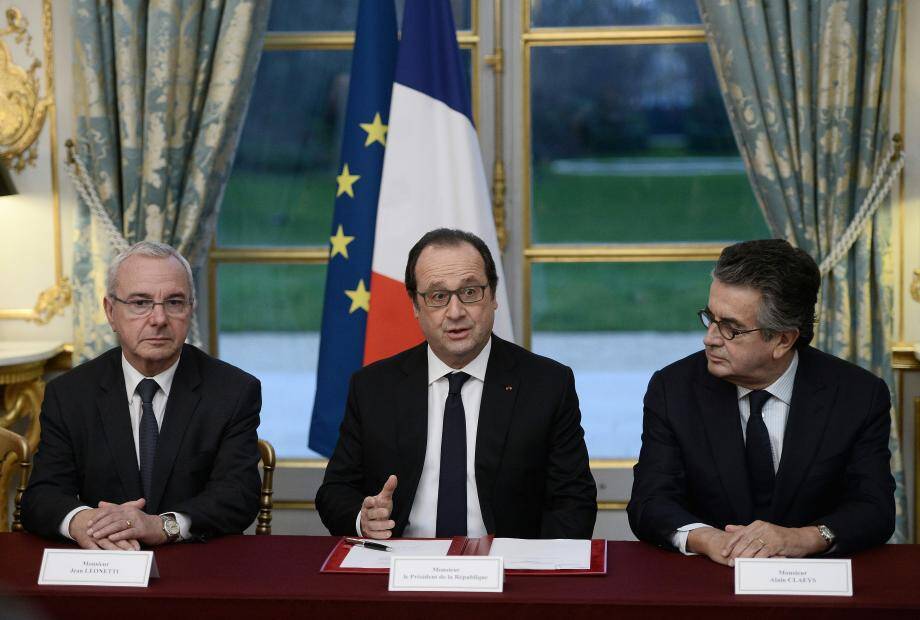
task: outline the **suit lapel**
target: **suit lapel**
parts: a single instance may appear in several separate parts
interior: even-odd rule
[[[751,521],[753,509],[747,475],[745,453],[738,406],[737,389],[733,384],[716,378],[709,374],[704,361],[695,386],[699,410],[712,452],[712,456],[725,491],[736,517],[735,523],[745,525]]]
[[[509,353],[504,341],[492,335],[492,345],[484,382],[476,437],[475,458],[475,471],[478,494],[484,523],[488,532],[495,532],[495,521],[491,504],[492,490],[498,469],[501,463],[509,427],[514,413],[514,406],[518,391],[520,379],[513,369],[516,361]]]
[[[424,462],[427,444],[428,412],[427,346],[424,342],[409,352],[402,365],[404,376],[400,385],[396,387],[397,401],[396,405],[397,417],[397,446],[401,457],[397,488],[394,494],[394,513],[393,517],[398,529],[407,522],[417,489]]]
[[[163,494],[186,430],[195,414],[200,397],[197,389],[200,384],[200,378],[197,360],[192,349],[185,345],[173,380],[158,439],[151,490],[151,497],[147,499],[146,512],[153,514],[158,513]]]
[[[818,372],[814,362],[814,352],[806,348],[799,352],[799,364],[795,377],[789,413],[784,434],[782,453],[776,479],[772,510],[773,519],[782,521],[794,497],[814,458],[828,422],[830,408],[829,403],[833,402],[836,387]]]
[[[140,477],[127,397],[123,370],[121,366],[121,348],[112,355],[111,363],[106,365],[100,381],[101,393],[97,400],[99,415],[108,446],[115,464],[115,468],[121,482],[126,500],[135,500],[142,496]],[[116,498],[106,498],[112,500]]]

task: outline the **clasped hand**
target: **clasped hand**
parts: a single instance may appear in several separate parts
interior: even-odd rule
[[[167,538],[162,525],[162,519],[157,515],[149,515],[142,510],[145,505],[145,499],[141,498],[121,504],[116,504],[103,501],[99,503],[98,508],[79,511],[73,518],[69,526],[70,534],[81,547],[86,549],[129,550],[139,550],[141,543],[152,546],[164,543]]]
[[[757,520],[746,526],[734,525],[727,525],[724,531],[714,528],[701,528],[691,531],[688,536],[687,547],[689,551],[700,553],[719,563],[734,567],[734,560],[738,558],[801,557],[823,551],[825,546],[815,527],[793,528],[782,527],[765,521]]]

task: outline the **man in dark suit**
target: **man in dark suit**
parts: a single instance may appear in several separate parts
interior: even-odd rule
[[[820,275],[811,256],[780,239],[738,243],[724,250],[714,270],[708,306],[698,314],[707,330],[704,350],[660,370],[652,377],[645,397],[642,445],[628,510],[631,527],[638,538],[687,553],[701,553],[718,562],[732,565],[735,558],[784,556],[798,557],[829,552],[845,554],[887,541],[894,529],[894,483],[889,466],[890,396],[886,383],[865,370],[810,347]]]
[[[596,488],[589,466],[572,370],[492,335],[495,307],[496,268],[489,249],[481,239],[463,231],[440,229],[427,233],[409,252],[405,283],[426,342],[360,370],[352,378],[340,437],[315,501],[323,522],[333,535],[437,537],[493,535],[528,538],[591,538],[596,516]]]
[[[122,344],[48,383],[41,411],[41,437],[30,482],[23,498],[23,524],[28,531],[47,537],[63,536],[75,540],[82,548],[131,549],[179,540],[242,532],[258,513],[259,491],[257,431],[261,401],[259,380],[234,367],[212,358],[191,345],[184,345],[195,303],[191,269],[179,252],[164,244],[142,241],[117,256],[110,268],[104,305],[108,320]]]

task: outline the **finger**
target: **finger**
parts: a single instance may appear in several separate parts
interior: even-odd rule
[[[77,542],[81,548],[86,549],[93,550],[97,550],[100,548],[96,541],[91,537],[81,537]]]
[[[369,520],[364,526],[365,531],[381,531],[390,530],[395,527],[395,522],[391,520]]]
[[[95,520],[87,529],[87,533],[97,538],[101,537],[105,537],[126,528],[130,527],[129,520],[120,514],[111,514]]]
[[[753,557],[758,558],[768,558],[773,556],[773,551],[769,545],[763,545],[754,555]]]
[[[142,509],[145,506],[146,502],[145,498],[139,498],[136,500],[132,500],[124,503],[120,506],[127,507],[133,507],[138,509]]]
[[[378,495],[378,498],[387,501],[391,501],[392,497],[397,485],[397,477],[394,475],[390,475],[384,485],[381,491]]]
[[[140,537],[141,533],[137,527],[132,526],[132,527],[119,530],[104,536],[113,542],[117,541],[130,540]]]
[[[729,557],[732,553],[735,547],[744,536],[746,528],[741,528],[733,531],[728,539],[724,543],[722,550],[722,555],[725,557]]]
[[[362,503],[362,510],[369,509],[376,507],[376,497],[367,496]]]
[[[391,511],[391,509],[386,507],[382,507],[378,508],[374,508],[367,511],[367,518],[372,521],[383,520],[389,519]]]
[[[365,533],[367,538],[378,539],[378,540],[391,538],[392,534],[391,530],[372,530]]]
[[[120,550],[119,546],[114,542],[107,539],[101,539],[96,541],[100,548],[106,550]]]
[[[135,550],[129,541],[125,540],[120,540],[116,541],[112,540],[113,543],[120,549],[126,551],[133,551]]]
[[[738,530],[743,529],[744,526],[742,526],[730,524],[731,525],[726,525],[725,530],[726,532],[731,533],[737,532]]]

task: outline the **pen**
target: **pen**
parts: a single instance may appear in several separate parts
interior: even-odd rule
[[[392,551],[392,548],[386,545],[379,543],[363,540],[361,539],[345,537],[345,542],[354,545],[362,546],[366,548],[381,551]]]

